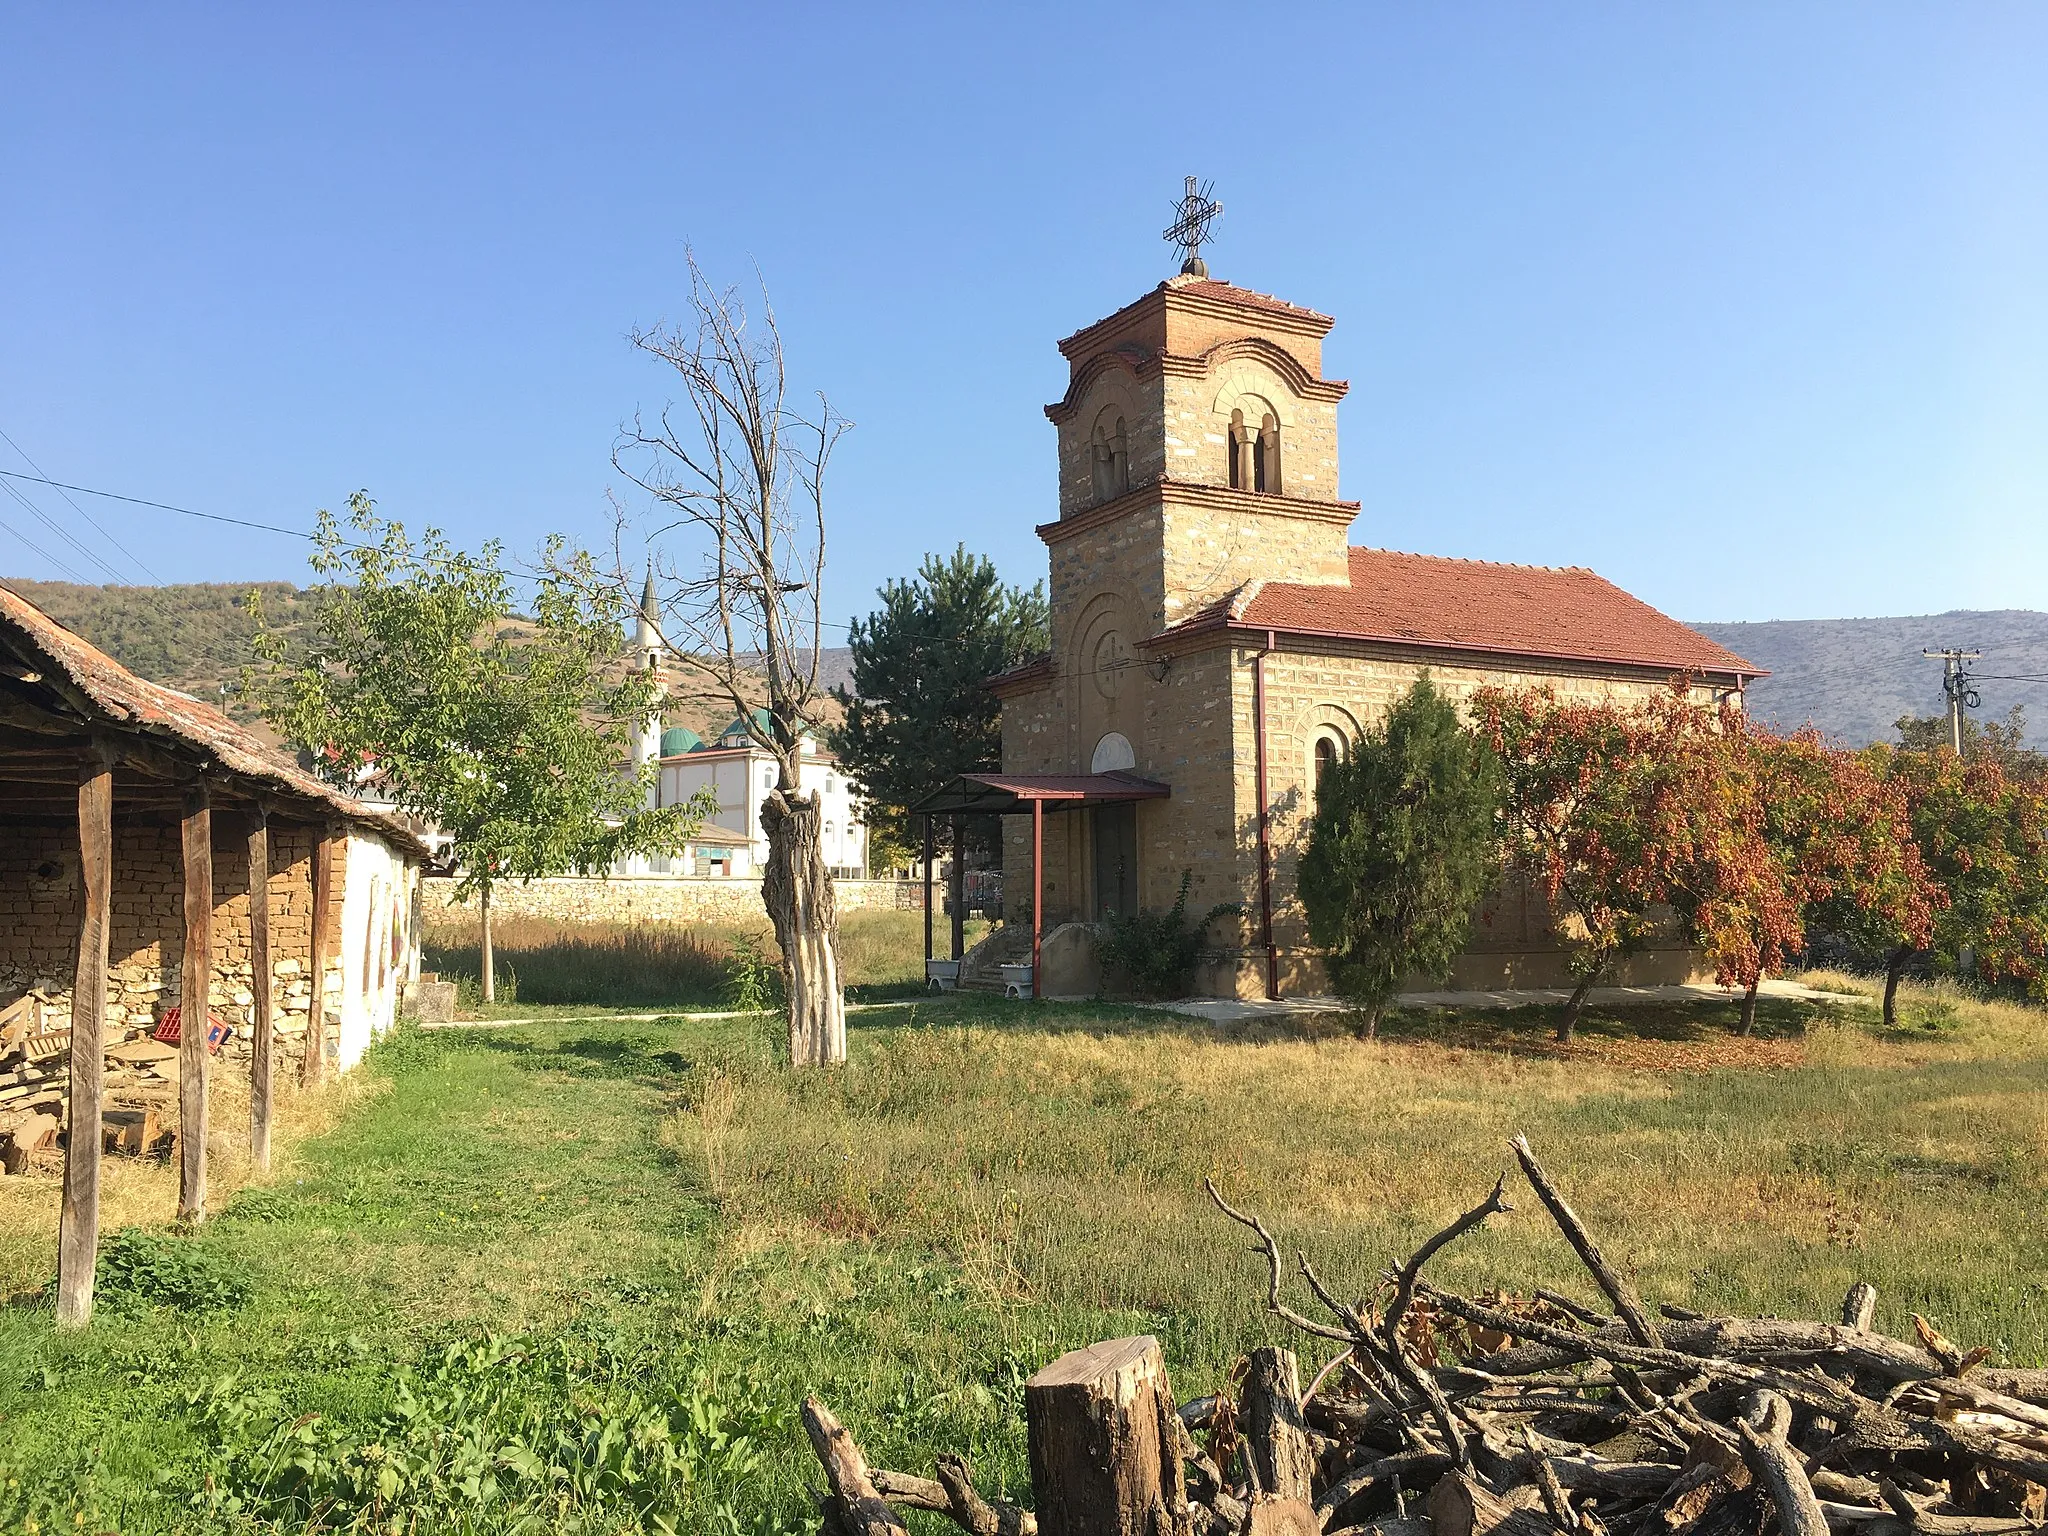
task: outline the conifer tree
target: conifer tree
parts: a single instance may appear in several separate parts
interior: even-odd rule
[[[1444,974],[1466,943],[1474,911],[1498,876],[1501,781],[1499,763],[1487,742],[1460,722],[1456,709],[1425,676],[1341,758],[1326,766],[1316,787],[1316,808],[1298,878],[1313,941],[1324,950],[1337,991],[1364,1012],[1368,1039],[1405,977]]]

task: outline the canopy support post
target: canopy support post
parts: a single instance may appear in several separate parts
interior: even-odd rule
[[[966,885],[964,833],[964,818],[956,812],[950,819],[950,838],[952,850],[952,868],[949,883],[951,913],[951,958],[958,963],[964,956],[964,938]]]
[[[933,864],[935,856],[935,842],[932,816],[928,813],[923,816],[923,861],[924,957],[928,965],[934,957],[934,924],[932,903],[934,893]]]
[[[1032,936],[1032,997],[1035,1002],[1042,996],[1040,968],[1042,928],[1043,884],[1042,876],[1043,850],[1044,800],[1034,798],[1032,802],[1033,834],[1033,863]]]

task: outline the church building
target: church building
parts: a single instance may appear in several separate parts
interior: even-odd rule
[[[1172,903],[1184,872],[1191,872],[1190,911],[1233,900],[1245,906],[1224,961],[1206,968],[1199,988],[1213,995],[1255,997],[1327,992],[1295,886],[1318,771],[1425,671],[1454,700],[1487,685],[1548,684],[1567,697],[1645,697],[1682,675],[1702,699],[1739,694],[1761,670],[1585,569],[1503,565],[1351,545],[1359,504],[1339,499],[1338,407],[1348,386],[1323,375],[1321,349],[1332,318],[1210,277],[1193,256],[1181,274],[1058,344],[1071,369],[1065,395],[1045,409],[1057,432],[1059,516],[1036,529],[1050,552],[1051,653],[992,681],[1002,703],[1002,770],[967,809],[1005,810],[1006,906],[1039,929]],[[1540,894],[1511,888],[1487,902],[1453,978],[1459,986],[1556,985],[1567,978]],[[1691,953],[1676,947],[1640,954],[1618,980],[1680,980],[1697,970]]]

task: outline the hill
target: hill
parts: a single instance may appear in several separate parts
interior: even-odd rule
[[[284,582],[183,584],[158,587],[77,584],[4,577],[5,585],[142,677],[221,704],[223,686],[238,682],[243,667],[254,659],[255,620],[250,594],[259,594],[268,623],[290,635],[302,630],[318,613],[321,596]],[[247,721],[254,712],[231,695],[225,702],[229,713]]]
[[[261,728],[254,709],[222,686],[238,683],[243,667],[254,660],[255,621],[250,594],[258,594],[268,623],[292,637],[306,630],[318,617],[322,600],[320,589],[299,589],[287,582],[186,584],[159,587],[76,584],[1,577],[5,585],[142,677],[223,705],[234,718]],[[709,734],[732,718],[732,705],[682,669],[675,669],[669,721]],[[826,648],[821,658],[821,683],[827,688],[851,681],[850,649]],[[828,723],[836,723],[842,712],[829,700],[823,711]]]
[[[2048,742],[2048,613],[2024,610],[1953,611],[1932,616],[1694,624],[1690,626],[1773,673],[1750,688],[1749,705],[1756,717],[1785,730],[1810,723],[1851,746],[1896,739],[1894,723],[1902,714],[1943,714],[1942,663],[1922,657],[1924,647],[1980,648],[1977,719],[2003,717],[2015,704],[2025,708],[2031,746]]]

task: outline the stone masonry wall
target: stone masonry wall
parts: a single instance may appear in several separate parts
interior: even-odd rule
[[[106,1024],[110,1035],[153,1027],[181,996],[184,940],[182,859],[179,828],[115,825]],[[77,835],[72,828],[0,826],[0,1002],[36,986],[57,999],[57,1017],[68,1017],[82,912]],[[273,823],[270,879],[273,1022],[279,1059],[302,1059],[310,999],[311,829]],[[222,1054],[246,1057],[252,1004],[246,848],[237,817],[217,816],[214,855],[214,951],[209,993],[212,1010],[237,1028]],[[341,986],[340,958],[329,969],[329,991]],[[337,859],[336,897],[345,884],[345,859]]]
[[[1258,945],[1257,789],[1253,708],[1253,649],[1220,645],[1215,651],[1175,657],[1161,682],[1139,667],[1128,674],[1133,692],[1122,717],[1136,752],[1136,772],[1171,785],[1172,797],[1138,805],[1140,901],[1153,909],[1171,904],[1183,871],[1191,872],[1190,909],[1236,900],[1247,908],[1243,921],[1219,925],[1213,936],[1237,951],[1200,980],[1204,990],[1251,997],[1264,993],[1263,954]],[[1438,687],[1462,703],[1483,685],[1550,685],[1567,698],[1647,698],[1667,685],[1651,674],[1621,676],[1560,664],[1555,670],[1495,671],[1450,658],[1404,655],[1357,646],[1342,654],[1275,653],[1266,659],[1267,763],[1275,938],[1283,993],[1326,992],[1328,982],[1310,945],[1297,892],[1297,870],[1312,807],[1314,741],[1321,732],[1353,737],[1400,697],[1426,667]],[[1554,986],[1565,981],[1564,953],[1555,943],[1542,893],[1513,884],[1488,899],[1452,980],[1466,986]],[[1018,772],[1085,772],[1092,741],[1081,741],[1069,717],[1075,679],[1057,677],[1048,687],[1004,700],[1004,768]],[[1047,816],[1044,875],[1046,924],[1092,918],[1089,816],[1083,811]],[[1031,820],[1006,817],[1003,853],[1010,912],[1021,915],[1031,880]],[[1635,957],[1616,977],[1628,981],[1682,980],[1700,974],[1695,956],[1674,941]]]
[[[766,921],[759,878],[635,877],[562,877],[501,885],[492,892],[493,919],[538,918],[570,922],[671,923]],[[833,883],[838,912],[914,907],[922,900],[921,883],[889,880],[840,880]],[[421,881],[423,921],[474,921],[475,901],[456,901],[456,880],[434,877]]]

